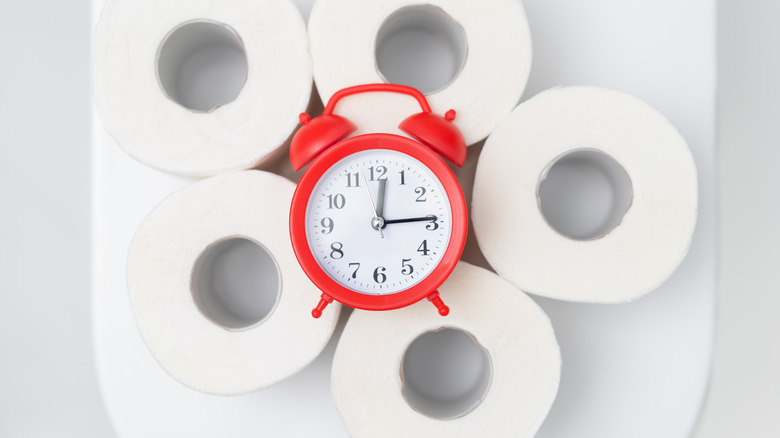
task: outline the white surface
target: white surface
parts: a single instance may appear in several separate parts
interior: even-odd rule
[[[706,383],[712,338],[715,266],[714,103],[714,3],[703,0],[676,2],[606,0],[591,2],[526,2],[536,56],[526,97],[554,85],[583,84],[613,88],[635,94],[669,117],[689,142],[699,169],[700,217],[691,252],[677,273],[655,293],[632,304],[608,307],[537,300],[550,315],[557,332],[564,361],[561,391],[539,437],[682,437],[688,435],[695,422]],[[265,391],[245,396],[226,398],[202,395],[180,386],[163,372],[143,345],[133,320],[124,285],[125,254],[135,228],[159,200],[188,181],[167,176],[140,165],[122,153],[96,123],[94,142],[94,252],[97,262],[94,289],[94,318],[99,379],[110,416],[120,436],[220,435],[246,436],[260,430],[269,435],[344,436],[344,429],[330,399],[329,370],[333,345],[302,373]]]
[[[89,1],[85,1],[3,1],[0,31],[0,51],[3,55],[0,70],[0,160],[0,295],[4,298],[0,310],[0,436],[7,438],[65,437],[107,437],[111,432],[99,395],[92,354],[90,320],[89,253],[89,107]]]
[[[717,338],[712,379],[705,411],[696,434],[698,438],[780,437],[780,319],[780,234],[777,227],[780,222],[780,173],[776,170],[780,157],[780,132],[776,126],[780,116],[780,100],[778,43],[780,39],[780,3],[760,0],[721,0],[719,4],[719,159],[720,179],[719,292]]]

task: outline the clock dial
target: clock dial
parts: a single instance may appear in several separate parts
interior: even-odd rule
[[[382,149],[372,149],[355,153],[340,160],[324,173],[311,192],[306,211],[306,233],[311,251],[320,267],[335,281],[349,289],[369,295],[389,295],[408,289],[426,278],[440,262],[448,246],[452,230],[452,216],[450,202],[440,181],[430,169],[418,160],[401,152]]]

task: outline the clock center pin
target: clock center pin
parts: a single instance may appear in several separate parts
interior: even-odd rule
[[[375,217],[371,219],[371,225],[374,229],[379,230],[383,229],[385,226],[385,220],[381,217]]]

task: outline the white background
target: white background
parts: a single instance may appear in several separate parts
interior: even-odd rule
[[[0,437],[109,437],[112,433],[99,398],[92,352],[90,304],[89,186],[90,162],[89,3],[85,0],[54,0],[40,1],[4,0],[0,9],[0,52],[2,56],[0,75],[0,293],[4,301],[0,307]]]
[[[99,398],[92,363],[89,298],[89,34],[88,1],[47,1],[5,3],[3,8],[0,47],[4,62],[0,74],[0,263],[0,291],[5,299],[0,311],[0,436],[111,436]],[[780,32],[776,25],[780,16],[780,4],[766,1],[721,1],[719,25],[720,125],[720,274],[719,337],[710,398],[700,428],[700,437],[769,436],[778,434],[779,386],[780,352],[778,347],[780,292],[777,269],[780,264],[780,237],[774,226],[780,217],[777,189],[780,177],[774,170],[779,155],[777,131],[780,65],[776,55]]]

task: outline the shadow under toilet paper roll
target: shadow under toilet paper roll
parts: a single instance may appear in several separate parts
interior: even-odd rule
[[[434,111],[441,114],[455,108],[457,116],[454,122],[464,135],[467,144],[473,144],[485,138],[519,101],[528,79],[531,61],[531,41],[526,17],[520,2],[513,0],[496,0],[489,2],[474,2],[447,0],[423,2],[416,0],[384,0],[368,2],[360,0],[335,0],[316,3],[309,19],[309,37],[315,83],[325,102],[339,89],[361,83],[393,82],[416,87],[426,95]],[[340,113],[361,127],[356,134],[368,132],[386,132],[403,134],[395,128],[408,114],[414,113],[414,102],[384,93],[346,98],[340,105]]]
[[[355,310],[348,321],[335,353],[332,380],[334,398],[348,432],[355,438],[413,436],[438,437],[532,437],[542,424],[555,398],[559,384],[561,362],[559,348],[549,319],[529,297],[490,271],[461,262],[439,290],[451,306],[451,313],[444,319],[428,309],[429,304],[421,303],[390,312],[370,312]]]
[[[301,270],[291,248],[288,230],[288,215],[294,184],[282,177],[261,171],[250,170],[209,178],[174,193],[160,204],[142,223],[131,243],[127,267],[128,289],[135,318],[147,346],[161,366],[173,377],[185,385],[204,392],[224,395],[244,393],[264,388],[297,372],[317,357],[330,338],[338,320],[339,308],[315,321],[306,309],[320,294]]]
[[[297,126],[297,116],[308,106],[312,85],[311,65],[308,54],[305,26],[298,11],[290,1],[198,0],[156,2],[149,0],[109,0],[104,7],[96,30],[94,50],[94,97],[101,120],[108,131],[126,152],[143,163],[164,171],[189,176],[207,176],[226,171],[255,167],[283,144]]]
[[[487,139],[478,163],[473,192],[472,215],[476,238],[485,257],[498,274],[526,292],[557,299],[580,302],[615,303],[632,301],[655,289],[673,273],[686,254],[692,238],[697,216],[697,185],[695,164],[685,141],[670,122],[648,105],[631,96],[611,90],[586,87],[566,87],[544,92],[522,104]]]

